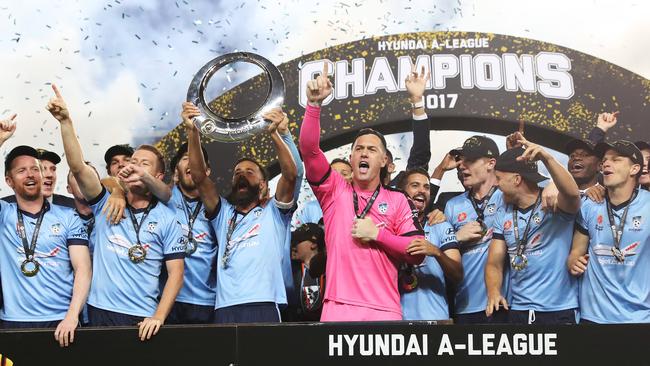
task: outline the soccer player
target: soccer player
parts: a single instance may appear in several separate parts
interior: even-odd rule
[[[540,146],[529,142],[521,136],[519,142],[523,147],[509,149],[498,157],[495,167],[498,186],[508,207],[496,216],[493,239],[490,244],[487,264],[485,270],[485,279],[488,295],[486,312],[488,316],[502,307],[509,309],[509,323],[522,324],[551,324],[576,323],[577,291],[577,281],[569,275],[564,266],[569,252],[575,217],[580,207],[581,200],[577,184],[566,169],[549,153]],[[537,160],[542,162],[548,170],[559,192],[556,211],[542,211],[542,189],[537,185],[546,178],[538,173]],[[510,291],[511,301],[506,301],[502,291],[505,264],[510,263]]]
[[[420,224],[424,226],[425,239],[416,240],[409,245],[407,252],[414,255],[425,255],[425,259],[421,264],[412,266],[404,266],[400,273],[400,282],[401,302],[404,320],[438,320],[449,319],[449,309],[446,296],[446,279],[450,280],[453,285],[459,283],[463,277],[463,270],[461,262],[461,257],[453,228],[446,220],[432,226],[425,222],[425,208],[430,199],[429,177],[427,171],[420,168],[405,171],[399,186],[412,200],[417,211]]]
[[[106,165],[106,170],[109,176],[113,177],[117,176],[118,172],[127,166],[134,151],[132,147],[127,144],[119,144],[110,147],[105,153],[104,158]]]
[[[61,195],[54,193],[57,181],[57,164],[60,164],[61,158],[56,153],[42,149],[37,149],[38,155],[42,168],[43,182],[42,186],[44,197],[49,203],[63,206],[71,208],[75,208],[73,199],[67,196]],[[11,203],[15,203],[16,199],[14,195],[10,195],[1,199]]]
[[[217,244],[214,232],[209,221],[206,217],[197,187],[190,174],[188,152],[188,143],[183,143],[172,160],[171,168],[175,170],[177,182],[172,189],[171,199],[167,204],[175,213],[182,226],[182,232],[185,238],[185,267],[183,284],[168,319],[171,324],[200,324],[212,323],[216,293],[216,273],[215,268]],[[207,150],[201,147],[203,157],[208,167],[205,174],[209,176],[210,172]]]
[[[472,136],[466,140],[461,148],[452,150],[449,154],[457,159],[459,176],[463,185],[470,188],[464,193],[452,198],[446,203],[444,213],[448,222],[454,229],[462,257],[463,279],[457,287],[454,312],[456,324],[480,324],[496,322],[501,323],[506,321],[504,312],[499,312],[486,317],[485,311],[487,294],[485,289],[484,272],[487,259],[489,243],[492,238],[493,230],[497,213],[505,208],[502,193],[497,186],[494,167],[499,153],[496,143],[491,139],[484,136]],[[507,288],[507,281],[504,282],[504,293]]]
[[[586,190],[598,184],[598,178],[600,161],[594,152],[595,144],[588,140],[575,139],[566,144],[565,152],[569,157],[567,165],[568,170],[576,182],[582,196]]]
[[[650,284],[647,280],[647,272],[650,267],[650,234],[647,223],[647,218],[650,211],[650,193],[638,188],[639,177],[642,173],[643,159],[641,151],[631,142],[620,140],[611,144],[601,143],[596,146],[596,153],[602,160],[603,183],[606,188],[605,202],[600,203],[588,200],[583,203],[573,239],[573,244],[567,263],[570,274],[582,278],[579,292],[581,323],[650,323]]]
[[[281,174],[274,197],[268,200],[259,193],[268,188],[268,177],[264,168],[255,160],[248,158],[240,159],[234,167],[231,191],[227,198],[220,196],[214,184],[206,174],[206,164],[201,153],[199,132],[191,119],[201,114],[199,109],[187,101],[183,106],[183,121],[188,136],[190,173],[197,187],[208,218],[214,228],[219,244],[217,259],[217,287],[214,322],[223,323],[280,322],[279,306],[287,303],[286,293],[283,277],[283,258],[288,252],[286,245],[293,204],[293,197],[297,173],[297,168],[289,149],[276,130],[284,118],[283,114],[276,112],[269,118],[272,122],[269,127],[268,132],[278,154]]]
[[[185,239],[182,235],[180,226],[172,210],[157,201],[140,179],[129,180],[126,184],[127,189],[128,217],[117,224],[112,224],[100,213],[105,206],[109,196],[93,169],[84,163],[82,152],[67,106],[56,86],[51,85],[56,96],[49,101],[47,108],[60,123],[62,138],[68,164],[79,185],[81,191],[91,207],[95,216],[93,266],[93,283],[88,300],[89,321],[92,326],[122,325],[139,325],[139,336],[141,340],[149,339],[159,331],[171,309],[183,282]],[[158,180],[163,178],[165,166],[163,156],[154,146],[142,145],[133,154],[130,163]],[[167,268],[168,276],[161,294],[159,278],[163,264]]]
[[[353,142],[350,160],[353,172],[352,184],[348,182],[337,172],[333,171],[319,147],[320,127],[320,106],[322,101],[332,93],[326,62],[322,73],[317,79],[308,81],[307,86],[308,103],[300,133],[300,149],[305,165],[306,177],[323,210],[326,238],[327,263],[326,268],[327,285],[321,321],[350,321],[401,320],[402,316],[397,280],[397,266],[401,263],[420,264],[424,255],[411,255],[405,250],[414,239],[423,238],[422,230],[413,214],[407,197],[401,192],[385,188],[381,184],[380,171],[386,171],[387,158],[385,138],[381,134],[371,129],[362,129]]]
[[[44,197],[42,187],[42,175],[38,152],[33,147],[19,146],[10,151],[5,160],[5,180],[15,193],[16,203],[0,202],[0,244],[0,275],[2,279],[3,306],[0,312],[2,328],[56,328],[54,336],[61,346],[67,346],[74,341],[74,333],[79,321],[79,315],[89,291],[91,276],[91,269],[87,238],[84,228],[72,209],[57,205],[51,205]],[[0,122],[0,146],[16,131],[13,119]]]

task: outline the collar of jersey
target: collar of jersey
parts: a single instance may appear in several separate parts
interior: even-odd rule
[[[135,214],[141,213],[145,211],[147,207],[148,206],[146,206],[142,208],[134,208],[130,205],[127,202],[127,207]],[[151,209],[154,209],[156,206],[158,202],[158,200],[154,197],[153,197],[150,202],[151,204]]]
[[[37,213],[33,214],[25,211],[19,208],[22,214],[31,218],[38,218],[41,213],[41,211],[44,209],[39,210]],[[45,212],[49,211],[50,207],[50,206],[49,202],[45,199],[44,200],[44,208]]]

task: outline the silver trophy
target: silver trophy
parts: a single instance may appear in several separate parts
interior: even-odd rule
[[[263,130],[268,126],[269,122],[263,119],[262,115],[271,109],[282,106],[285,92],[283,78],[277,67],[264,57],[253,53],[245,52],[237,52],[223,55],[216,58],[207,63],[197,72],[190,85],[187,96],[187,101],[191,102],[199,108],[202,115],[194,118],[193,121],[202,134],[220,142],[237,142],[248,138]],[[270,88],[265,101],[260,109],[240,118],[228,118],[221,116],[212,109],[204,95],[209,79],[222,67],[236,61],[248,62],[258,66],[264,70],[270,82]]]

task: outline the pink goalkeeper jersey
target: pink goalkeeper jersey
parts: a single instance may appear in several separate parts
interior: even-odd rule
[[[403,192],[382,188],[366,217],[370,218],[381,228],[376,242],[364,243],[351,236],[352,225],[356,216],[353,201],[353,186],[345,181],[341,175],[330,168],[318,146],[312,146],[318,135],[319,127],[319,109],[308,106],[301,132],[301,150],[305,162],[307,177],[323,211],[327,257],[326,271],[327,281],[325,299],[336,302],[395,313],[401,315],[400,295],[398,289],[398,267],[401,262],[418,263],[422,261],[422,256],[412,256],[406,253],[406,248],[412,239],[423,236],[408,200]],[[356,188],[357,192],[359,213],[364,210],[374,191],[361,191]],[[314,171],[321,175],[315,181]],[[326,321],[331,319],[320,319]]]

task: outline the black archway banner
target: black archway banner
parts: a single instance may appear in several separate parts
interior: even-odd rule
[[[650,111],[650,81],[622,68],[589,55],[553,44],[522,38],[486,33],[456,32],[423,32],[369,38],[321,50],[279,65],[286,82],[285,110],[290,116],[292,132],[296,138],[304,110],[305,81],[319,73],[324,62],[329,62],[335,89],[323,110],[321,146],[329,148],[348,143],[356,131],[364,127],[373,127],[385,132],[401,132],[409,130],[410,107],[403,82],[412,65],[431,71],[431,80],[425,95],[427,113],[435,118],[432,129],[457,129],[503,134],[513,131],[520,120],[526,121],[526,135],[534,141],[559,150],[570,137],[585,137],[595,124],[597,114],[604,111],[620,111],[619,124],[608,132],[609,139],[650,140],[650,129],[647,122]],[[243,156],[253,157],[277,172],[276,158],[267,135],[261,135],[237,144],[228,144],[205,140],[212,162],[213,175],[220,187],[227,188],[234,161]],[[260,80],[254,78],[236,87],[225,99],[250,100],[264,93]],[[185,139],[181,127],[176,127],[159,144],[169,157]],[[213,101],[213,108],[224,110],[222,99]]]

